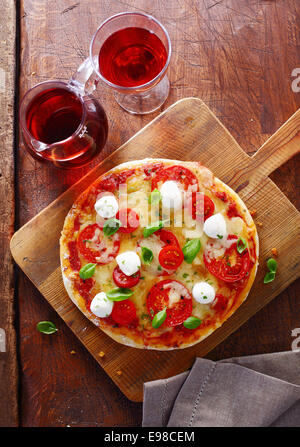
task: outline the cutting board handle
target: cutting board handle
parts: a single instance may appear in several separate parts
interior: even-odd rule
[[[254,165],[259,172],[260,176],[268,176],[296,154],[300,152],[300,109],[298,109],[259,149],[252,158]]]

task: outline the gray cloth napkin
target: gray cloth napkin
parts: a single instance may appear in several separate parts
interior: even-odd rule
[[[300,351],[289,351],[278,353],[232,358],[216,362],[201,358],[197,358],[191,370],[170,378],[144,383],[143,427],[233,427],[300,426]]]

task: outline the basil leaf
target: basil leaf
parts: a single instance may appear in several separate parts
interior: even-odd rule
[[[158,189],[154,189],[151,193],[149,197],[148,202],[150,204],[158,204],[162,198],[161,193]]]
[[[152,225],[145,227],[143,231],[143,235],[145,238],[148,237],[155,232],[161,229],[167,221],[159,221],[157,222],[156,222]]]
[[[187,241],[182,250],[183,252],[185,261],[190,264],[192,263],[199,251],[201,247],[201,244],[200,239],[194,239]]]
[[[166,308],[164,308],[164,309],[156,314],[155,315],[152,321],[152,327],[156,329],[157,328],[161,326],[165,320],[167,315],[166,310]]]
[[[275,277],[275,272],[269,272],[265,275],[264,280],[264,284],[270,283],[270,282],[274,281]]]
[[[49,321],[42,321],[38,323],[37,324],[37,330],[41,332],[42,333],[50,335],[58,331],[58,330],[54,324],[55,323],[53,323]]]
[[[184,327],[186,327],[188,329],[194,329],[198,327],[202,322],[199,318],[191,316],[192,317],[187,318],[183,323]]]
[[[106,294],[108,299],[112,301],[120,301],[128,299],[129,297],[133,295],[133,291],[131,289],[127,288],[116,288],[106,292]]]
[[[277,261],[273,258],[269,258],[267,261],[267,266],[270,272],[274,272],[274,274],[277,270]]]
[[[240,237],[237,241],[237,249],[238,253],[242,254],[245,249],[246,249],[247,245],[246,240],[242,237]]]
[[[105,236],[108,236],[112,235],[117,232],[121,225],[121,221],[117,219],[113,218],[111,219],[109,219],[105,224],[103,228],[103,232]]]
[[[95,272],[96,264],[90,263],[88,263],[80,269],[79,274],[80,278],[84,280],[87,279],[91,278],[94,274]]]
[[[145,264],[150,264],[152,262],[153,258],[153,251],[146,247],[142,247],[142,260],[144,263]]]

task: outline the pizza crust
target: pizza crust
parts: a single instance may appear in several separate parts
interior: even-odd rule
[[[144,349],[159,350],[164,351],[176,349],[183,349],[189,347],[198,343],[205,339],[224,323],[238,308],[246,299],[248,295],[255,278],[258,266],[259,246],[259,241],[256,227],[250,214],[245,204],[235,191],[219,179],[213,176],[210,170],[202,166],[195,162],[183,162],[178,160],[155,158],[146,158],[144,159],[125,162],[113,168],[109,171],[103,174],[98,180],[102,177],[108,174],[117,173],[124,170],[137,168],[148,163],[162,163],[166,166],[181,165],[192,170],[196,163],[198,168],[200,167],[202,177],[202,181],[207,182],[207,188],[211,181],[230,196],[238,206],[238,210],[243,210],[243,216],[251,230],[255,246],[256,260],[248,279],[246,286],[243,291],[239,294],[238,299],[226,314],[226,318],[207,328],[198,339],[192,342],[182,343],[178,346],[167,346],[162,343],[151,344],[147,346],[143,342],[121,333],[118,333],[108,326],[103,326],[99,318],[95,316],[86,308],[84,300],[73,286],[72,281],[72,274],[68,276],[65,272],[66,253],[68,253],[67,245],[68,233],[71,223],[73,226],[73,213],[76,208],[76,203],[80,202],[80,196],[75,203],[66,217],[60,241],[60,254],[62,275],[65,288],[70,298],[83,314],[109,336],[117,342],[127,346]]]

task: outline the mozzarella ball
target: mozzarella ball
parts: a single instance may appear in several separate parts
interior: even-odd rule
[[[121,270],[125,275],[130,276],[139,271],[139,270],[141,266],[141,262],[140,258],[136,252],[134,251],[127,251],[120,254],[116,257],[116,261],[118,265]]]
[[[98,317],[103,318],[107,317],[111,314],[113,307],[113,301],[110,301],[107,297],[107,295],[103,292],[99,292],[101,293],[96,294],[91,303],[90,308],[91,312]]]
[[[94,206],[95,209],[97,213],[98,214],[103,218],[111,218],[115,216],[118,211],[118,202],[114,195],[105,195],[107,196],[103,196],[97,200]]]
[[[192,293],[193,296],[196,301],[202,304],[208,304],[212,302],[214,300],[215,296],[215,290],[211,285],[206,282],[199,282],[195,284],[193,288]]]
[[[207,236],[213,238],[224,239],[227,233],[225,219],[221,213],[218,213],[213,215],[206,219],[204,223],[203,229]]]
[[[163,183],[160,189],[161,194],[162,198],[162,204],[164,208],[172,209],[176,210],[181,208],[182,206],[182,193],[177,184],[177,182],[171,180]]]

